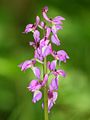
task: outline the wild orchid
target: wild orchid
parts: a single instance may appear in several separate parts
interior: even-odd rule
[[[47,16],[48,8],[49,7],[44,7],[42,11],[42,15],[44,19],[46,22],[40,21],[40,19],[38,15],[36,18],[36,22],[33,24],[28,24],[25,29],[23,33],[27,33],[26,34],[30,32],[33,34],[33,41],[30,41],[29,44],[31,46],[34,48],[34,55],[33,59],[29,60],[27,60],[19,65],[19,66],[21,69],[21,71],[24,71],[30,68],[33,72],[35,76],[35,79],[34,79],[30,82],[28,86],[28,90],[33,94],[33,97],[32,102],[35,103],[40,100],[44,95],[44,100],[41,106],[44,110],[45,120],[48,120],[48,114],[51,110],[51,109],[55,103],[57,99],[58,95],[59,78],[60,76],[65,77],[66,75],[66,73],[61,69],[57,69],[57,65],[62,62],[66,63],[66,60],[70,58],[69,57],[67,53],[63,50],[61,50],[57,51],[53,50],[53,48],[52,44],[54,44],[58,46],[61,44],[59,39],[57,35],[57,32],[62,29],[62,21],[66,19],[62,18],[64,17],[58,16],[54,18],[50,18]],[[43,67],[43,75],[40,74],[42,74],[41,69],[36,66],[36,62],[39,62]],[[48,61],[47,59],[50,54],[53,58],[53,60],[52,61]],[[40,28],[44,33],[42,38],[41,39],[40,34],[41,34],[39,30]],[[50,76],[52,75],[53,76],[52,80],[50,80]],[[45,24],[48,22],[49,22],[49,25]],[[42,91],[43,89],[44,91],[44,92]],[[42,77],[43,76],[43,79]]]

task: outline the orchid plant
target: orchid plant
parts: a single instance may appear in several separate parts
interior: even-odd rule
[[[60,41],[57,35],[57,32],[62,29],[62,21],[65,20],[64,18],[60,16],[56,16],[55,18],[50,18],[47,16],[48,8],[46,5],[42,10],[42,15],[44,19],[45,22],[41,21],[39,16],[36,16],[36,22],[33,24],[28,24],[25,29],[23,33],[27,33],[32,32],[34,40],[29,42],[29,45],[33,47],[35,51],[34,52],[34,58],[30,60],[27,60],[20,64],[19,66],[21,69],[21,71],[24,71],[28,69],[29,68],[31,68],[35,76],[35,79],[31,81],[28,87],[28,89],[33,95],[32,102],[35,103],[41,99],[44,95],[44,100],[42,104],[42,109],[43,107],[44,111],[45,120],[48,120],[48,114],[55,103],[57,99],[58,93],[59,76],[61,76],[65,77],[66,75],[66,73],[61,69],[56,69],[57,64],[62,62],[66,63],[66,60],[70,58],[69,57],[67,53],[63,50],[61,50],[57,51],[53,50],[53,48],[52,44],[54,44],[58,46],[60,45]],[[41,74],[40,68],[36,67],[36,62],[39,62],[43,67],[43,75],[42,75]],[[52,61],[47,61],[47,56],[50,55],[54,58],[53,59]],[[42,38],[40,38],[40,28],[43,32],[44,33]],[[52,79],[50,81],[49,76],[53,75]],[[42,93],[42,88],[45,91],[43,92]],[[43,79],[42,77],[40,76],[43,76]],[[50,24],[47,24],[48,23]]]

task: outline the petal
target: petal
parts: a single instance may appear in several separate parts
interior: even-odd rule
[[[43,14],[43,17],[46,21],[51,22],[52,22],[48,17],[46,13],[45,12],[41,13]]]
[[[57,16],[53,19],[56,20],[64,20],[66,19],[61,16]]]
[[[57,36],[58,35],[52,35],[51,38],[52,43],[56,44],[58,47],[60,45],[60,41]]]
[[[34,39],[36,43],[39,42],[40,38],[40,32],[37,30],[35,30],[33,34]]]
[[[57,100],[58,93],[57,92],[53,92],[53,102],[55,105],[55,101]]]
[[[40,75],[41,75],[40,69],[36,67],[32,67],[32,69],[35,75],[38,79],[40,79]]]
[[[20,64],[19,66],[21,69],[21,71],[25,71],[27,69],[32,67],[36,62],[35,60],[26,60],[26,61]]]
[[[48,111],[49,113],[52,107],[53,107],[53,103],[52,99],[48,99]]]
[[[54,90],[58,90],[58,78],[56,77],[57,78],[53,78],[51,82],[49,87],[51,91]]]
[[[34,92],[32,101],[35,103],[41,99],[42,97],[42,92],[41,92],[37,90],[37,91]]]
[[[44,37],[41,41],[40,39],[40,48],[44,47],[44,46],[48,45],[49,41],[50,40],[45,40],[45,39]]]
[[[53,34],[56,34],[58,30],[61,30],[62,28],[62,26],[58,25],[54,25],[53,24],[52,29]]]
[[[34,30],[35,29],[36,29],[39,24],[40,20],[39,16],[36,16],[36,21]]]
[[[32,80],[29,85],[28,88],[31,92],[33,92],[40,89],[41,87],[40,82],[39,84],[38,80]]]
[[[57,52],[58,57],[60,61],[66,62],[66,59],[69,59],[69,57],[65,51],[63,50],[61,50]]]
[[[27,33],[32,31],[33,29],[32,30],[33,24],[28,24],[25,29],[23,33]]]
[[[53,106],[53,101],[50,99],[48,99],[48,113],[50,113],[50,111]],[[42,107],[44,110],[44,103],[42,103]]]
[[[49,36],[51,32],[51,28],[47,27],[46,30],[46,36],[44,37],[49,38]]]
[[[53,60],[51,63],[50,68],[50,70],[54,71],[56,68],[56,66],[57,60]]]
[[[42,48],[42,53],[43,57],[45,57],[50,54],[52,53],[52,48],[50,43],[47,47],[47,45]]]
[[[65,71],[60,69],[61,70],[57,70],[58,75],[60,75],[64,77],[66,76],[66,75]]]
[[[45,24],[42,20],[40,23],[40,25],[43,29],[45,25]]]
[[[62,24],[62,22],[58,20],[53,20],[53,23],[56,25]]]
[[[53,74],[57,77],[59,74],[57,71],[53,71],[52,74]]]
[[[56,29],[57,31],[63,29],[63,27],[59,25],[56,25]]]
[[[56,25],[53,25],[52,28],[52,33],[55,34],[57,33]]]
[[[65,20],[63,17],[59,16],[56,17],[52,20],[54,23],[55,24],[59,25],[57,24],[62,24],[61,20]]]
[[[25,27],[28,28],[32,28],[33,24],[29,24]]]
[[[48,74],[45,74],[42,84],[43,87],[47,82],[48,80]]]
[[[42,50],[39,48],[37,48],[34,53],[34,57],[41,61],[43,61]]]

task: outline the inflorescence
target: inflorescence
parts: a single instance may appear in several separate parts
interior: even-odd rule
[[[59,76],[61,76],[65,77],[66,75],[64,71],[65,70],[60,69],[56,69],[56,68],[58,61],[66,63],[66,60],[70,58],[69,57],[67,53],[63,50],[61,50],[57,51],[53,50],[52,44],[54,44],[58,46],[60,45],[60,41],[57,35],[57,32],[62,29],[62,21],[65,20],[64,18],[60,16],[56,16],[55,18],[50,18],[47,16],[48,8],[47,6],[42,9],[42,14],[45,22],[41,21],[40,20],[39,16],[36,16],[36,22],[33,24],[28,24],[25,29],[23,33],[27,33],[32,32],[33,34],[34,41],[30,42],[29,41],[29,45],[33,47],[35,51],[34,52],[34,58],[30,60],[27,60],[20,64],[19,66],[21,69],[21,71],[25,71],[26,69],[31,68],[36,78],[37,79],[32,80],[29,85],[28,87],[29,91],[31,91],[33,95],[33,97],[32,102],[35,103],[41,99],[43,94],[42,93],[41,88],[43,88],[47,83],[49,79],[49,76],[52,75],[54,76],[50,83],[49,85],[48,83],[48,88],[47,92],[48,98],[48,111],[49,113],[51,109],[55,103],[56,100],[58,95],[57,91],[58,89],[58,84]],[[35,66],[36,62],[38,62],[42,64],[44,64],[44,58],[45,58],[49,55],[53,56],[54,60],[50,62],[51,61],[47,61],[47,68],[49,72],[43,75],[43,79],[41,79],[41,72],[39,68]],[[43,38],[40,38],[40,33],[39,29],[41,29],[43,32],[44,33]],[[44,103],[42,103],[42,108],[44,108]],[[45,24],[48,23],[49,23],[49,25]]]

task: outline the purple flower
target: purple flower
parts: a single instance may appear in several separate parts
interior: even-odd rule
[[[61,75],[63,77],[67,76],[66,75],[66,74],[63,70],[59,69],[60,70],[56,70],[51,73],[54,74],[56,76]]]
[[[49,42],[50,41],[44,38],[41,40],[40,41],[40,48],[44,47],[44,46],[48,45]]]
[[[28,88],[31,92],[33,92],[40,89],[41,87],[41,85],[39,81],[37,80],[32,80],[29,85]]]
[[[27,33],[32,31],[34,29],[34,25],[32,24],[28,24],[26,27],[24,32],[22,33]]]
[[[47,27],[46,26],[46,30],[45,39],[48,39],[50,35],[51,31],[51,28]]]
[[[40,23],[40,28],[44,29],[45,25],[45,24],[42,20]]]
[[[26,69],[30,68],[35,65],[36,61],[34,60],[26,60],[26,61],[20,64],[19,66],[21,69],[21,71],[25,71]]]
[[[42,87],[47,83],[48,79],[48,74],[45,74],[44,78],[42,79],[44,80],[37,79],[39,80],[32,80],[29,85],[28,88],[31,92],[33,92],[40,89]]]
[[[48,45],[48,44],[50,40],[48,40],[49,36],[50,36],[51,30],[48,26],[46,29],[46,31],[45,35],[41,41],[40,39],[40,48],[44,47],[44,46]]]
[[[33,32],[34,42],[29,42],[29,45],[33,46],[35,49],[39,47],[40,36],[40,32],[37,30],[35,30],[34,34]]]
[[[45,45],[45,46],[41,46],[36,49],[34,55],[35,58],[39,59],[40,61],[43,61],[44,57],[46,57],[48,55],[52,54],[52,47],[51,47],[51,44],[48,45]],[[48,41],[45,41],[45,42],[44,41],[41,41],[44,42],[44,44],[47,44],[48,43]],[[47,42],[45,43],[45,42]]]
[[[48,111],[49,113],[51,109],[55,103],[56,99],[57,101],[57,96],[58,96],[57,92],[52,91],[48,91]]]
[[[38,26],[40,22],[40,20],[39,16],[36,16],[36,19],[35,26],[34,30],[37,29]]]
[[[52,43],[56,44],[58,47],[60,45],[60,41],[57,36],[56,34],[55,34],[51,36],[51,39]]]
[[[35,51],[34,54],[34,58],[39,59],[37,60],[43,61],[42,50],[39,46]]]
[[[58,78],[57,77],[53,79],[52,80],[49,86],[48,95],[48,111],[49,113],[51,109],[55,103],[56,100],[58,95],[57,92],[54,91],[58,90]]]
[[[28,24],[25,29],[23,33],[27,33],[32,32],[33,34],[33,41],[31,41],[30,40],[29,45],[34,47],[34,58],[31,60],[27,60],[19,65],[19,66],[23,72],[24,71],[29,68],[31,68],[36,78],[31,81],[28,86],[29,91],[32,92],[33,96],[32,102],[35,103],[41,99],[42,97],[42,93],[40,90],[44,87],[46,91],[45,91],[47,95],[48,99],[48,111],[49,113],[51,109],[55,103],[58,95],[57,90],[58,92],[59,80],[59,76],[61,76],[65,77],[66,75],[66,73],[61,69],[57,69],[57,60],[59,60],[59,64],[61,61],[66,62],[67,59],[69,59],[69,57],[67,53],[63,50],[61,50],[57,51],[57,52],[52,49],[52,44],[54,44],[58,46],[60,45],[60,41],[57,34],[60,29],[61,31],[62,27],[62,20],[66,20],[63,17],[59,16],[53,17],[55,18],[50,18],[47,16],[48,8],[46,5],[42,10],[42,13],[43,17],[46,21],[47,22],[40,21],[40,20],[39,16],[36,16],[36,20],[34,24]],[[36,65],[35,67],[36,62],[38,62],[42,64],[43,66],[43,71],[44,69],[46,70],[45,74],[41,75],[42,72],[40,70]],[[52,60],[51,62],[46,60],[46,64],[45,62],[44,59],[50,55],[52,55],[54,58],[53,62]],[[49,81],[49,75],[50,75],[54,76],[49,85],[48,79]],[[40,33],[42,32],[39,30],[42,30],[43,34],[43,37]],[[42,108],[44,108],[44,103],[42,103]],[[47,69],[48,67],[48,71]]]
[[[53,78],[49,86],[51,92],[53,90],[58,90],[58,78],[56,77],[57,78]]]
[[[42,48],[42,56],[45,57],[48,55],[50,55],[52,53],[52,49],[51,44],[47,45]]]
[[[51,21],[48,17],[46,13],[48,12],[48,8],[49,7],[45,6],[42,11],[42,13],[43,17],[46,21],[51,22]]]
[[[33,93],[33,97],[32,102],[35,103],[41,99],[42,97],[42,92],[38,90],[37,90]]]
[[[65,62],[66,62],[67,59],[69,59],[69,57],[65,51],[63,50],[61,50],[56,52],[54,51],[52,52],[52,56],[53,55],[55,59]]]
[[[53,34],[51,37],[51,39],[52,43],[56,44],[58,47],[60,44],[60,40],[58,39],[57,32],[58,30],[62,29],[62,25],[61,27],[62,22],[61,21],[66,19],[62,18],[64,17],[58,16],[52,19],[50,17],[49,19],[47,15],[48,9],[48,7],[44,7],[42,12],[44,19],[52,24],[51,30]]]
[[[32,69],[35,75],[39,80],[40,78],[41,73],[39,68],[37,67],[32,67]]]
[[[56,33],[55,34],[59,31],[57,30],[62,30],[63,29],[61,25],[53,25],[52,28],[52,33]]]
[[[40,19],[38,15],[36,18],[36,23],[32,24],[28,24],[25,29],[23,33],[27,33],[32,31],[32,32],[36,30],[37,26],[39,25]]]
[[[55,103],[56,99],[57,101],[57,96],[58,96],[57,92],[51,91],[49,89],[48,94],[48,114]],[[42,103],[42,107],[44,110],[44,103]]]
[[[58,47],[60,45],[60,41],[57,35],[57,31],[63,28],[61,27],[63,26],[57,25],[53,25],[51,30],[53,34],[52,33],[51,39],[52,43],[56,44]]]
[[[33,35],[35,41],[37,44],[40,40],[40,32],[37,30],[36,29]]]
[[[45,20],[53,24],[58,25],[63,23],[61,21],[66,19],[60,16],[58,16],[52,19],[53,18],[48,18],[47,14],[48,10],[48,7],[44,7],[42,11],[43,17]]]
[[[58,95],[56,91],[55,93],[55,90],[58,90],[58,81],[57,77],[53,79],[52,80],[49,86],[48,95],[48,111],[49,113],[51,109],[55,103],[56,100]],[[42,108],[44,108],[44,103],[42,103]]]
[[[60,75],[64,77],[66,76],[66,73],[62,70],[61,69],[57,70],[56,71],[56,66],[57,60],[53,60],[52,62],[48,61],[47,66],[53,75],[54,74],[56,76]]]
[[[45,74],[44,78],[42,82],[42,86],[43,86],[47,83],[48,79],[48,74]]]
[[[52,20],[53,24],[59,25],[57,24],[62,24],[62,22],[61,21],[66,19],[61,16],[57,16],[53,19]]]
[[[53,71],[57,68],[56,67],[57,60],[53,60],[50,64],[50,61],[48,61],[47,66],[49,69],[49,70]]]

